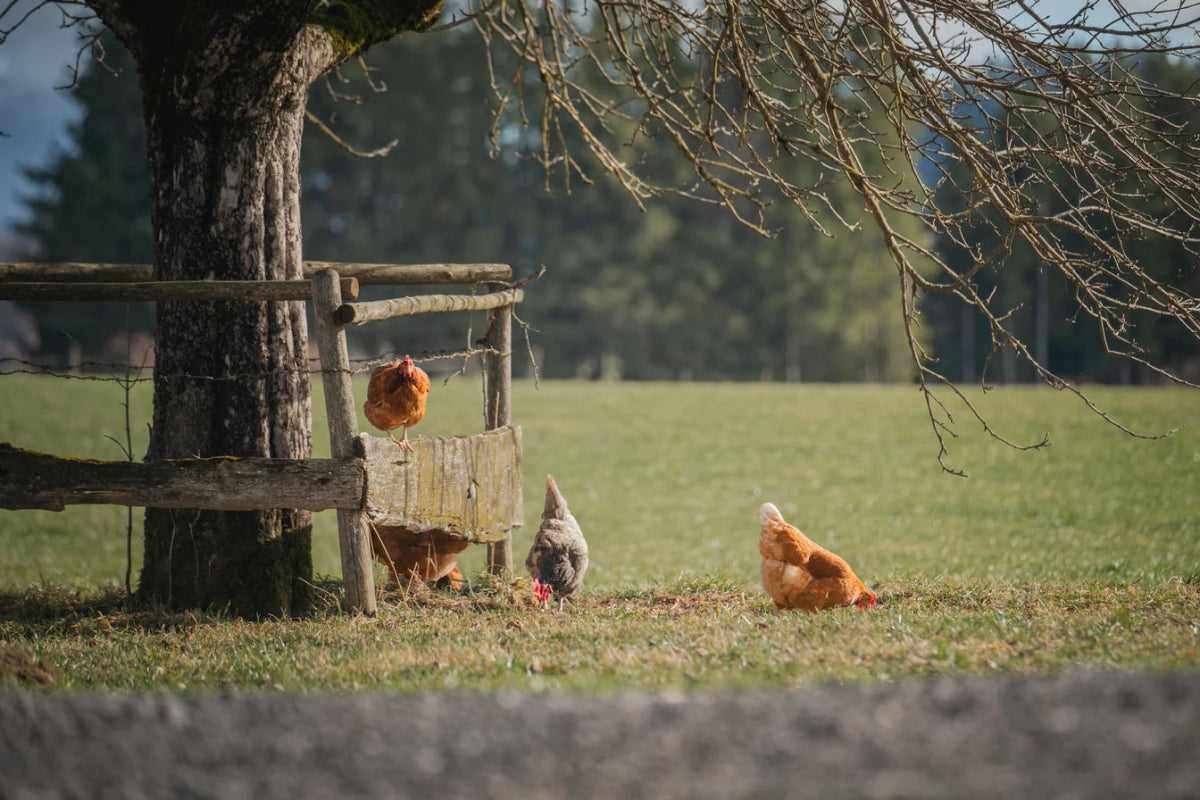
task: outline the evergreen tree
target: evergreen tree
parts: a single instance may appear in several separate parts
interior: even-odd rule
[[[118,263],[150,263],[152,252],[144,131],[140,111],[140,95],[136,72],[127,50],[110,36],[104,38],[104,64],[92,64],[81,76],[71,95],[82,111],[80,119],[69,128],[73,149],[59,154],[47,167],[27,168],[24,172],[35,187],[34,195],[24,198],[30,218],[15,227],[28,244],[27,259],[51,262]],[[106,338],[125,329],[128,309],[116,303],[30,302],[22,305],[37,319],[44,350],[63,356],[73,342],[93,353]],[[144,303],[132,304],[129,319],[132,329],[148,332],[153,328],[153,305]]]
[[[1080,382],[1130,383],[1159,381],[1157,374],[1105,351],[1105,340],[1095,321],[1081,307],[1076,289],[1057,274],[1052,275],[1027,243],[1018,243],[1000,271],[991,265],[976,276],[980,294],[992,297],[997,314],[1006,314],[1005,325],[1033,347],[1038,360],[1052,371]],[[954,381],[982,379],[992,382],[1035,381],[1039,377],[1007,347],[996,347],[983,314],[943,294],[925,297],[922,306],[931,324],[941,373]],[[1187,92],[1200,80],[1200,67],[1167,56],[1144,54],[1134,76],[1150,88],[1141,114],[1155,121],[1165,140],[1200,133],[1200,119],[1191,107],[1170,95]],[[1126,251],[1150,277],[1195,293],[1200,286],[1196,256],[1181,242],[1146,232],[1122,232],[1098,215],[1091,224],[1108,231],[1113,245]],[[1125,320],[1150,360],[1189,380],[1200,378],[1200,357],[1195,340],[1182,328],[1150,314],[1129,314]],[[1080,187],[1087,188],[1086,175],[1067,164],[1045,165],[1041,168],[1062,177],[1057,182],[1024,189],[1044,216],[1065,216],[1087,202]],[[966,244],[939,237],[938,246],[942,256],[959,270],[969,269],[975,259],[998,245],[1002,224],[976,213]],[[961,164],[942,164],[949,176],[938,191],[938,207],[943,214],[958,214],[974,202],[974,187]],[[1005,114],[995,129],[1013,133],[1038,130],[1052,124],[1047,116],[1030,107],[1017,114]],[[1126,202],[1153,217],[1165,214],[1165,197],[1145,195],[1130,185]],[[1082,252],[1083,246],[1068,228],[1054,234],[1065,252]],[[1127,290],[1115,282],[1104,290],[1122,296]],[[1023,175],[1015,174],[1014,185],[1021,186]]]
[[[550,182],[532,157],[540,137],[513,114],[502,119],[496,133],[503,150],[494,155],[484,134],[492,120],[486,102],[487,66],[476,42],[466,37],[446,36],[385,44],[372,52],[370,61],[387,82],[387,92],[374,94],[361,77],[333,88],[362,97],[361,106],[317,95],[312,107],[354,145],[366,150],[398,135],[395,151],[384,159],[354,159],[310,127],[305,144],[305,239],[308,258],[380,261],[504,261],[525,275],[546,264],[550,278],[530,287],[522,313],[540,332],[535,344],[544,351],[547,376],[728,379],[895,380],[911,376],[898,305],[894,302],[895,272],[879,254],[881,239],[869,228],[828,238],[817,232],[790,206],[770,210],[767,224],[777,235],[769,240],[735,223],[722,208],[668,197],[640,210],[621,186],[585,160],[582,168],[601,175],[593,184]],[[400,320],[350,333],[364,355],[387,349],[458,349],[464,344],[462,319]],[[686,165],[664,138],[637,137],[617,125],[609,135],[629,160],[665,175],[686,175]],[[848,186],[834,183],[829,190],[841,214],[858,219]],[[797,162],[797,180],[818,180],[816,167]],[[441,91],[417,91],[418,85],[443,87]]]

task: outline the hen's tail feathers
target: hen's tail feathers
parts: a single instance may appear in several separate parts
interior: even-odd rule
[[[759,512],[760,520],[764,526],[769,524],[776,526],[787,524],[776,506],[769,502],[763,504],[760,508]]]
[[[547,474],[547,480],[545,502],[542,520],[554,518],[566,520],[570,515],[566,500],[559,491],[552,475]]]

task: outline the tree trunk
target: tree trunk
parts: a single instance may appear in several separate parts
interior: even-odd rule
[[[85,0],[130,51],[137,62],[146,124],[156,280],[280,280],[301,278],[299,147],[310,85],[322,72],[401,32],[424,29],[437,19],[443,0],[257,0],[253,2],[164,3],[153,0]],[[305,458],[311,453],[311,415],[304,302],[163,302],[157,306],[154,414],[148,454],[149,459],[220,455]],[[309,606],[311,587],[311,514],[300,511],[221,512],[147,509],[140,597],[175,608],[208,607],[248,616],[284,615]]]
[[[313,53],[303,31],[282,51],[240,50],[236,29],[225,40],[165,43],[160,51],[143,48],[139,62],[148,139],[156,279],[284,280],[301,278],[299,154]],[[221,455],[302,458],[311,456],[311,416],[305,304],[293,302],[162,302],[157,307],[153,426],[147,458],[152,459]],[[293,510],[226,512],[147,509],[145,521],[145,553],[138,593],[143,599],[175,608],[206,607],[247,616],[284,615],[305,609],[311,601],[311,513]]]

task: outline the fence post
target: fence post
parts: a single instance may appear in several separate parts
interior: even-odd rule
[[[511,328],[513,305],[507,305],[489,311],[487,333],[485,337],[485,346],[488,350],[485,356],[484,378],[485,382],[484,407],[485,431],[509,425],[511,421],[511,365],[512,345]],[[495,575],[512,574],[512,535],[510,530],[502,539],[488,544],[489,571]],[[499,291],[506,287],[501,284],[489,286],[489,291]]]
[[[317,326],[318,344],[330,437],[331,456],[339,461],[352,456],[352,444],[358,435],[356,414],[344,327],[334,321],[333,314],[342,303],[338,272],[332,270],[321,270],[314,274],[312,281],[313,303]],[[363,509],[337,509],[341,562],[347,607],[369,615],[376,613],[373,565],[368,529],[369,524]]]

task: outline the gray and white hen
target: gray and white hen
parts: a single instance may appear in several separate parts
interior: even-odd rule
[[[535,581],[549,586],[560,599],[560,611],[563,599],[575,595],[582,587],[585,573],[589,563],[587,543],[578,523],[570,511],[552,476],[547,474],[546,498],[541,524],[525,562],[526,568]]]

